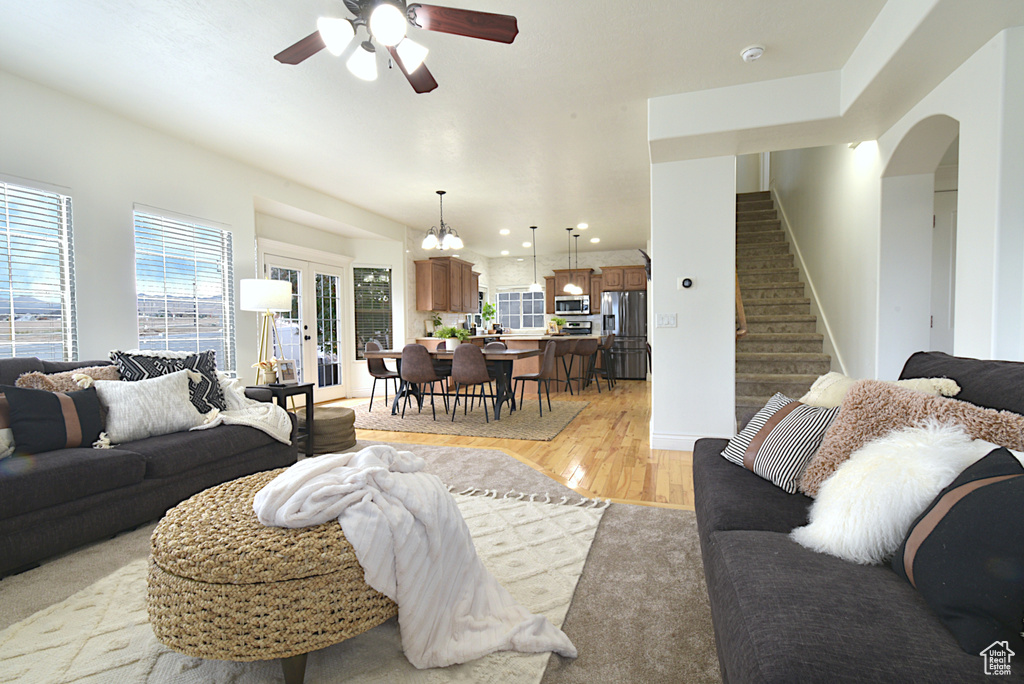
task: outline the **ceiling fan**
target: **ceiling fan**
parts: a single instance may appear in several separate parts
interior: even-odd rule
[[[377,74],[374,39],[383,44],[417,93],[431,92],[438,84],[423,62],[428,50],[405,35],[409,26],[434,31],[511,44],[519,32],[515,16],[415,3],[407,4],[405,0],[342,0],[354,17],[349,19],[325,17],[318,19],[316,31],[277,54],[273,58],[284,64],[297,65],[325,48],[335,55],[341,55],[352,42],[360,26],[366,30],[368,38],[358,44],[346,63],[350,72],[365,80],[376,80]]]

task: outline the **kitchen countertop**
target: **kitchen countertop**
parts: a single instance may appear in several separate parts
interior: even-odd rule
[[[503,340],[537,341],[556,340],[566,338],[576,339],[601,338],[601,335],[525,335],[518,335],[514,334],[508,335],[502,335],[498,336]]]

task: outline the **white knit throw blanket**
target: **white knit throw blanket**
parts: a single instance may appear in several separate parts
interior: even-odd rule
[[[311,526],[338,519],[364,570],[366,582],[399,605],[399,623],[405,656],[417,668],[440,667],[469,661],[496,651],[509,650],[531,653],[550,651],[576,658],[577,651],[567,636],[544,617],[530,613],[502,587],[480,561],[469,532],[452,496],[437,477],[423,472],[424,459],[386,445],[374,445],[356,453],[327,455],[301,461],[273,480],[254,496],[253,508],[262,524],[288,528]]]

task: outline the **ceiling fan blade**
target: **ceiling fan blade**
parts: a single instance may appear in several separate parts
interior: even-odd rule
[[[429,5],[413,4],[408,6],[408,15],[415,25],[426,30],[436,31],[505,43],[512,43],[518,33],[517,21],[514,16]]]
[[[285,64],[296,65],[315,54],[326,47],[318,30],[275,55],[274,58],[278,61]]]
[[[427,68],[425,63],[421,64],[414,72],[409,73],[403,63],[397,52],[396,47],[389,46],[388,50],[395,63],[406,77],[416,93],[423,93],[430,92],[439,86],[437,82]]]

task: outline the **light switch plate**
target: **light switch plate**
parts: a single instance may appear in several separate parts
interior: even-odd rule
[[[666,314],[658,313],[656,316],[656,327],[661,328],[673,328],[677,327],[677,314]]]

